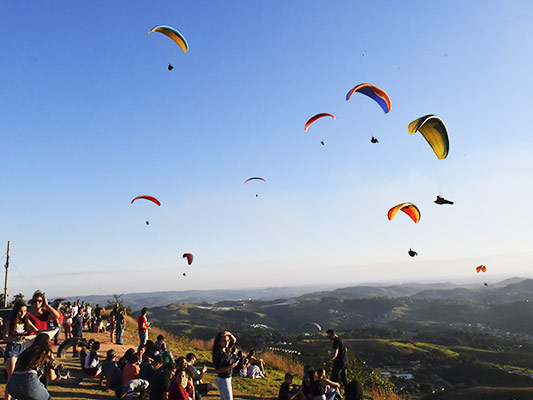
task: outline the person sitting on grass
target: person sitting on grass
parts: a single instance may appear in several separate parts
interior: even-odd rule
[[[139,378],[147,380],[149,382],[154,375],[157,371],[163,364],[163,358],[159,355],[153,357],[153,359],[149,359],[144,363],[140,367]]]
[[[203,383],[202,380],[204,376],[207,371],[207,367],[205,364],[202,368],[201,371],[197,370],[194,366],[197,360],[196,356],[192,353],[188,353],[186,356],[187,366],[189,373],[192,377],[195,390],[195,400],[201,400],[203,395],[207,395],[209,391],[214,389],[213,384],[211,383]]]
[[[159,354],[163,357],[163,361],[164,363],[169,362],[173,362],[174,358],[172,353],[165,342],[164,338],[165,337],[161,334],[157,336],[157,339],[155,343],[155,355]]]
[[[122,388],[123,392],[122,398],[125,396],[131,399],[134,393],[138,393],[141,392],[141,394],[147,390],[149,386],[149,382],[147,380],[141,379],[139,377],[140,368],[139,363],[139,355],[134,353],[124,367],[123,374],[123,384]]]
[[[260,370],[264,377],[265,375],[265,365],[263,359],[262,359],[255,357],[255,350],[253,349],[251,350],[250,350],[246,358],[247,358],[250,365],[258,366]]]
[[[79,383],[80,380],[72,380],[55,375],[55,362],[52,350],[50,344],[50,335],[42,333],[37,335],[32,345],[20,354],[16,364],[14,373],[9,380],[6,386],[7,393],[15,399],[26,400],[39,399],[50,399],[51,397],[41,379],[48,380],[52,382],[60,384],[73,383]]]
[[[149,383],[149,388],[150,400],[168,400],[169,396],[169,389],[174,377],[176,369],[176,365],[172,362],[167,362],[162,368],[162,369],[153,376]]]
[[[296,385],[292,385],[293,379],[293,375],[287,372],[284,377],[284,381],[281,386],[279,392],[278,396],[278,400],[306,400],[306,396],[303,393],[301,388]]]
[[[339,391],[340,387],[339,383],[332,381],[326,378],[326,372],[324,368],[319,368],[313,375],[311,386],[313,395],[315,400],[321,399],[326,400],[341,400],[342,398]]]
[[[90,376],[95,377],[99,376],[101,371],[100,354],[98,351],[100,348],[100,343],[97,341],[93,341],[90,352],[86,355],[84,366],[85,373]]]
[[[105,378],[105,387],[106,392],[112,391],[116,391],[122,387],[122,370],[118,366],[115,360],[115,351],[111,349],[107,351],[106,360],[103,361],[101,365],[100,385],[104,387],[103,382]]]
[[[184,369],[180,369],[178,368],[175,374],[174,379],[170,386],[168,396],[168,400],[189,400],[194,398],[194,389],[188,377],[187,371]]]

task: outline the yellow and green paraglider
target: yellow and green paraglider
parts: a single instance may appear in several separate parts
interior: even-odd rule
[[[433,150],[439,159],[444,159],[447,157],[449,149],[449,140],[446,127],[441,119],[435,115],[426,115],[410,123],[408,127],[409,134],[415,133],[417,130],[422,134]]]
[[[189,48],[186,38],[178,31],[174,28],[164,25],[159,25],[152,28],[148,33],[149,35],[153,32],[158,32],[164,34],[178,44],[186,54]]]

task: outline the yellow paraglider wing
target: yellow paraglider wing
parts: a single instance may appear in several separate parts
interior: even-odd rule
[[[407,202],[408,203],[402,203],[395,206],[391,208],[388,212],[388,220],[392,220],[398,211],[402,211],[408,215],[415,223],[419,222],[421,215],[419,210],[417,206],[411,203]]]
[[[186,54],[189,48],[186,38],[178,31],[174,28],[169,26],[163,25],[159,25],[152,28],[148,33],[149,34],[153,32],[158,32],[164,34],[178,44]]]
[[[439,159],[443,159],[447,157],[449,149],[449,141],[446,127],[443,122],[438,116],[432,115],[426,115],[410,123],[408,127],[409,134],[415,133],[417,130],[423,135]]]

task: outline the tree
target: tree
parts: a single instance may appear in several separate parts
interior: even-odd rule
[[[25,302],[24,301],[24,295],[21,293],[19,293],[15,295],[13,299],[13,303],[19,301]]]

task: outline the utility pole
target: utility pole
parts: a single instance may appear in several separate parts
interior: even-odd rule
[[[3,307],[6,308],[7,308],[7,287],[8,277],[9,259],[10,245],[10,241],[8,241],[7,246],[7,252],[5,268],[5,276],[4,295],[4,302]]]

